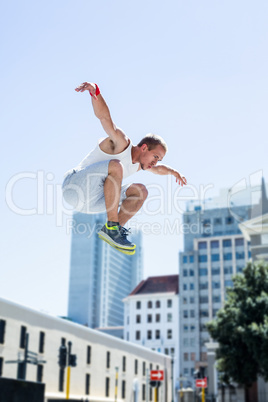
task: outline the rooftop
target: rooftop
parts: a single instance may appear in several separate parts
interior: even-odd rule
[[[179,276],[177,275],[167,275],[165,276],[158,276],[150,277],[145,280],[141,281],[136,287],[130,294],[130,296],[140,294],[145,294],[162,293],[173,292],[178,295],[178,288],[179,284],[178,282]]]

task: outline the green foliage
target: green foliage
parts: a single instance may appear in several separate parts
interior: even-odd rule
[[[226,382],[233,381],[247,386],[256,380],[258,375],[262,375],[267,382],[268,380],[268,264],[264,262],[257,263],[248,263],[241,274],[236,275],[233,279],[234,287],[227,289],[227,299],[224,308],[218,311],[216,319],[207,324],[208,330],[212,338],[219,343],[219,349],[217,350],[218,370],[223,373],[222,381]]]

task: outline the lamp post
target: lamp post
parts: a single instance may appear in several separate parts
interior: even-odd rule
[[[174,402],[174,378],[173,380],[174,375],[173,370],[174,372],[174,353],[171,353],[171,376],[172,392],[172,397],[171,402]]]

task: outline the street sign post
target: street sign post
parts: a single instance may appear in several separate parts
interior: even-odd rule
[[[150,380],[153,381],[163,381],[164,379],[164,371],[162,370],[154,370],[150,371]]]

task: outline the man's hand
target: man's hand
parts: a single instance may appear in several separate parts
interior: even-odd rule
[[[94,83],[84,82],[76,88],[75,87],[75,91],[79,92],[83,92],[87,90],[89,91],[94,99],[97,99],[97,96],[95,95],[96,91],[96,85]]]
[[[187,184],[187,181],[185,177],[183,177],[185,176],[179,173],[180,172],[175,171],[174,174],[177,183],[182,186]]]

